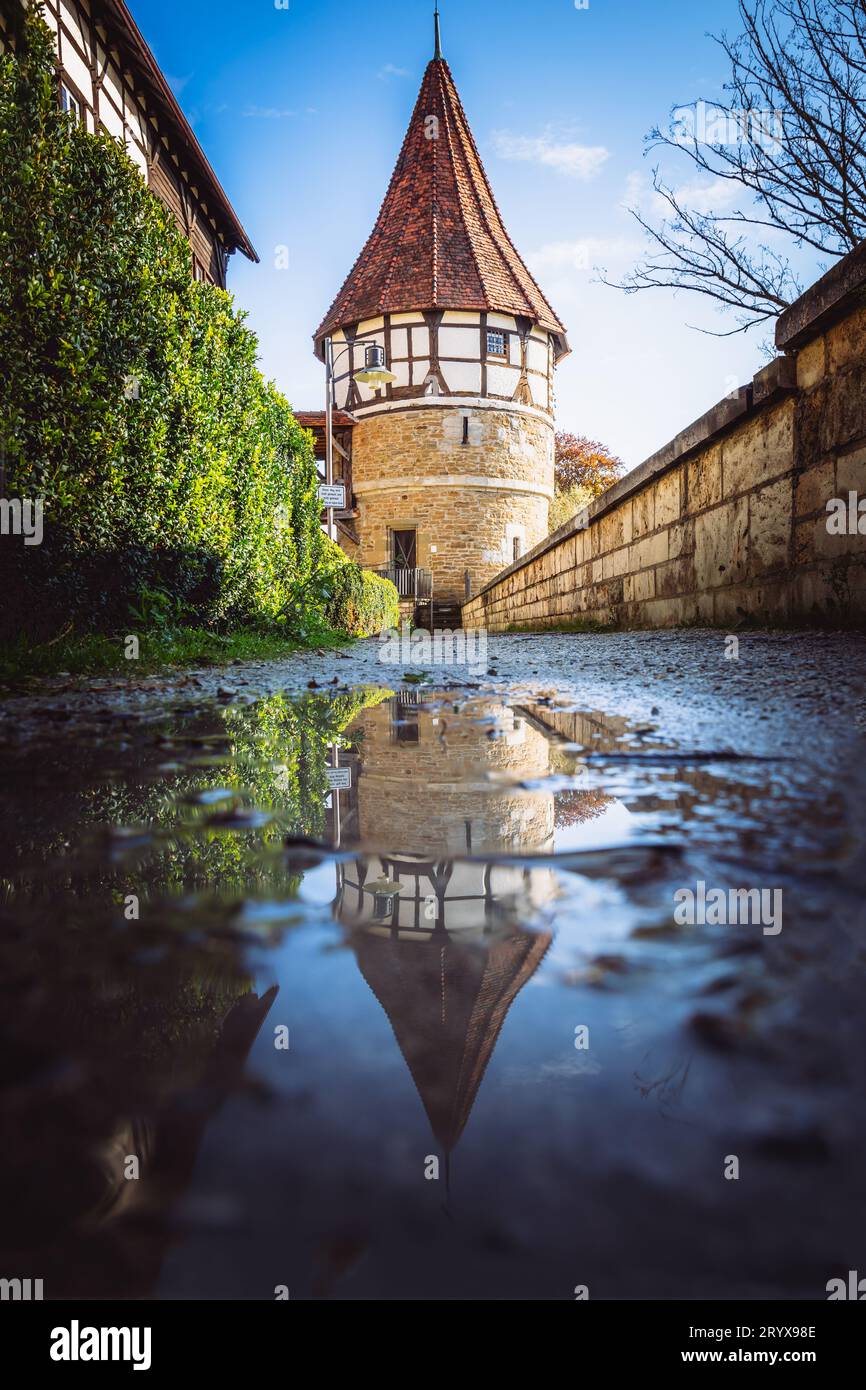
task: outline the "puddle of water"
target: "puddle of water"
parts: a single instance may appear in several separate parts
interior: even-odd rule
[[[823,1298],[826,1281],[863,1258],[864,1118],[864,954],[848,791],[828,768],[663,746],[654,729],[571,708],[549,696],[365,690],[188,710],[147,726],[5,761],[0,850],[0,965],[3,995],[0,1094],[0,1272],[44,1279],[46,1297],[271,1298],[281,1285],[295,1298],[569,1298],[580,1284],[595,1298]],[[782,925],[680,925],[676,894],[699,886],[782,890]]]

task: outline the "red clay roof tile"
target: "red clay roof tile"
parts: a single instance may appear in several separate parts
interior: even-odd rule
[[[427,67],[416,106],[387,192],[372,233],[314,337],[320,354],[321,340],[335,330],[387,312],[446,309],[499,311],[528,317],[557,336],[557,352],[566,351],[565,329],[523,262],[506,231],[447,63],[435,57]],[[433,115],[439,121],[436,139],[429,119]]]

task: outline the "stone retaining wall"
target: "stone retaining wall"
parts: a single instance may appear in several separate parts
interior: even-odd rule
[[[828,619],[861,623],[866,617],[866,242],[837,265],[783,315],[776,328],[779,357],[591,505],[492,580],[463,606],[463,625],[501,631],[511,627],[553,627],[586,620],[630,626],[669,626],[692,623],[732,624],[745,616],[771,621]],[[861,529],[835,534],[828,524],[827,502],[854,494],[854,510],[862,499]]]

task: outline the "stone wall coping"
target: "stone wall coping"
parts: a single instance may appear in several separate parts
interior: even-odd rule
[[[866,240],[834,265],[778,318],[776,329],[776,348],[783,352],[789,352],[802,347],[852,312],[861,303],[866,302]]]
[[[750,417],[762,412],[781,398],[796,391],[796,359],[792,357],[777,357],[758,372],[751,383],[733,392],[559,528],[494,577],[466,602],[472,602],[574,535],[583,531],[687,458],[704,449]]]

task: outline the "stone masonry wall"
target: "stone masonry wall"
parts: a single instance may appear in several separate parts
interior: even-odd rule
[[[747,616],[770,621],[828,619],[862,623],[866,618],[866,243],[834,267],[778,321],[777,346],[784,352],[754,378],[514,565],[509,566],[463,607],[463,625],[501,631],[512,626],[551,627],[587,620],[631,626],[666,626],[707,622],[729,625]],[[828,526],[828,501],[850,498],[864,503],[861,524],[836,535]]]
[[[457,601],[465,596],[464,575],[468,570],[473,591],[495,576],[511,558],[514,535],[518,536],[523,552],[535,546],[546,535],[553,484],[553,425],[547,418],[514,410],[439,405],[362,417],[353,433],[353,485],[359,509],[357,529],[361,544],[356,558],[367,567],[388,563],[390,556],[389,531],[416,529],[417,566],[432,570],[436,598]]]
[[[430,857],[505,851],[519,845],[540,851],[548,848],[553,835],[554,795],[520,786],[523,779],[541,780],[548,774],[552,741],[519,714],[493,700],[473,702],[472,715],[480,722],[474,728],[451,726],[443,738],[442,717],[423,707],[417,711],[417,742],[401,743],[395,736],[394,719],[408,716],[392,702],[364,712],[356,726],[363,731],[358,789],[359,831],[366,844],[398,845],[405,842],[407,827],[418,825],[417,794],[419,777],[424,783],[423,844]],[[500,736],[491,740],[485,719],[496,720]],[[491,774],[503,774],[499,787],[489,780]]]

